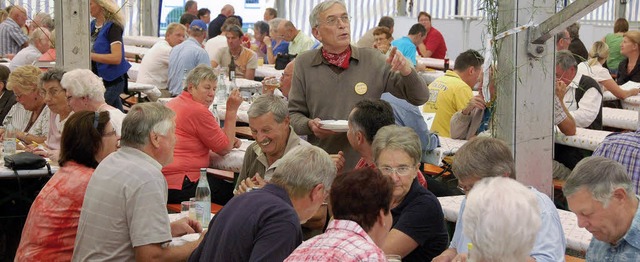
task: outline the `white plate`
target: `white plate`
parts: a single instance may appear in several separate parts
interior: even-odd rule
[[[348,121],[346,120],[322,120],[321,122],[320,120],[321,128],[337,132],[347,132],[348,130]]]

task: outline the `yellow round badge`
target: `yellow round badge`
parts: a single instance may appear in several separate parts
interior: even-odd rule
[[[367,85],[365,83],[361,82],[360,82],[355,85],[355,92],[360,95],[364,95],[367,91]]]

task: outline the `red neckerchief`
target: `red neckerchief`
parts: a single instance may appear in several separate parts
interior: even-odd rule
[[[322,55],[329,63],[344,69],[348,69],[349,65],[349,59],[351,55],[351,50],[350,45],[346,50],[339,54],[334,54],[327,52],[323,47],[322,50]]]

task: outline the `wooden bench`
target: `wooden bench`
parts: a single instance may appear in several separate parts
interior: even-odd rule
[[[584,259],[568,255],[565,255],[565,261],[568,262],[583,262],[586,260]]]
[[[561,190],[562,190],[563,187],[566,181],[557,179],[553,179],[553,183],[554,189]]]

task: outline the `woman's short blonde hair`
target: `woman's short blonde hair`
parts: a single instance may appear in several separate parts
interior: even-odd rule
[[[93,0],[97,4],[102,7],[103,11],[105,12],[105,16],[106,20],[111,21],[119,25],[124,28],[125,24],[125,19],[122,11],[120,6],[119,6],[112,0]]]
[[[7,90],[19,90],[25,93],[30,93],[36,91],[39,83],[40,75],[43,72],[38,68],[31,65],[27,65],[16,68],[12,71],[7,81]]]

